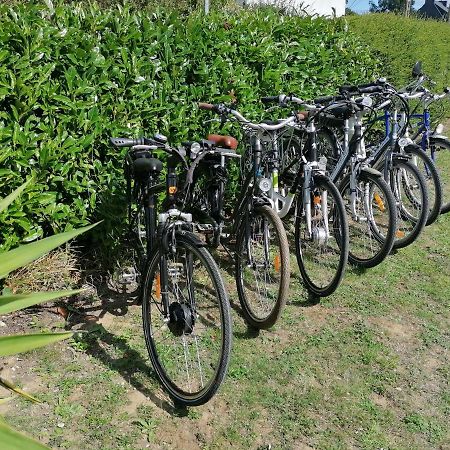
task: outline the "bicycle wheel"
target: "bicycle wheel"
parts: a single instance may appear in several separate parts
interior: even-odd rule
[[[394,248],[402,248],[410,244],[415,241],[423,229],[426,223],[428,215],[428,197],[425,180],[417,167],[409,161],[400,161],[398,160],[394,162],[392,169],[389,174],[390,186],[397,204],[397,229],[395,235]]]
[[[437,169],[441,179],[442,191],[442,202],[441,213],[446,213],[450,212],[450,139],[439,139],[431,137],[430,140],[430,147],[431,157]]]
[[[406,153],[412,155],[412,159],[411,161],[419,170],[425,180],[427,189],[429,209],[426,225],[429,225],[435,222],[440,213],[442,205],[442,188],[441,179],[435,165],[430,157],[418,146],[409,146],[405,148]]]
[[[337,188],[329,179],[318,177],[312,180],[311,193],[311,235],[308,230],[303,195],[298,195],[297,209],[295,223],[295,237],[297,262],[306,288],[315,295],[322,297],[330,295],[337,289],[344,274],[348,256],[349,243],[348,226],[344,204],[341,196]],[[327,205],[325,210],[325,200]]]
[[[194,406],[204,404],[214,395],[225,377],[231,349],[231,320],[229,303],[217,265],[210,254],[205,248],[197,246],[189,233],[184,236],[177,235],[170,251],[162,255],[158,248],[153,251],[147,267],[143,291],[143,323],[145,339],[150,358],[157,376],[174,401],[185,406]],[[161,274],[167,271],[168,285],[167,291],[169,315],[168,320],[164,317]]]
[[[339,189],[342,195],[347,214],[349,230],[349,262],[355,265],[366,268],[373,267],[381,263],[390,252],[394,243],[396,227],[396,206],[394,197],[387,183],[379,176],[365,172],[361,172],[357,180],[354,195],[354,204],[350,184],[350,176],[346,176],[340,185]]]
[[[235,275],[239,299],[244,317],[248,324],[253,327],[263,329],[269,328],[276,322],[287,299],[290,276],[289,248],[286,234],[281,220],[272,208],[268,206],[262,206],[254,209],[249,216],[243,219],[237,235]]]

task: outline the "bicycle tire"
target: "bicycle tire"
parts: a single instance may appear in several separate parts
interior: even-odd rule
[[[158,296],[158,272],[162,263],[168,271],[180,271],[179,264],[175,258],[173,263],[166,261],[158,247],[154,248],[148,263],[144,281],[142,310],[144,334],[149,356],[156,374],[162,385],[176,404],[186,406],[197,406],[205,403],[212,398],[225,378],[230,357],[232,337],[230,306],[223,282],[218,267],[208,250],[197,244],[197,238],[192,233],[176,234],[176,251],[182,261],[182,250],[196,258],[205,272],[196,271],[194,276],[194,261],[191,268],[185,270],[186,285],[188,290],[202,288],[201,294],[190,293],[190,303],[171,301],[172,309],[169,321],[165,321],[161,309],[152,298]],[[189,345],[195,340],[197,361],[199,368],[201,388],[186,390],[186,377],[180,376],[180,383],[174,379],[173,372],[181,369],[183,355],[187,371],[187,383],[190,388],[192,373],[189,375],[189,364],[187,354],[191,354],[193,350]],[[164,354],[167,339],[183,342],[183,354],[179,351],[178,359],[182,361],[172,369],[173,361]],[[211,362],[202,367],[198,345],[199,338],[216,350],[218,354],[211,359],[217,363],[213,367]],[[183,270],[175,276],[176,288],[169,289],[172,298],[178,299],[173,292],[182,293],[179,281],[183,276]],[[207,298],[212,299],[212,304],[216,309],[209,307],[203,313],[198,304],[199,298],[205,303]],[[209,370],[210,376],[207,383],[203,382],[203,371],[205,367]],[[206,328],[210,323],[212,330],[207,333],[200,328],[201,335],[193,334],[202,326]],[[155,341],[158,333],[166,333],[166,337],[160,343]],[[184,331],[178,336],[180,332],[179,326],[187,327],[190,316],[189,334]],[[214,293],[208,291],[206,276],[208,276]],[[215,324],[220,323],[220,338],[216,335]],[[183,317],[179,320],[180,306],[184,304]],[[156,309],[154,316],[152,321],[152,309],[153,303]],[[187,335],[194,338],[186,345]],[[195,312],[192,306],[192,298],[195,298]],[[172,350],[172,354],[176,355],[177,350]],[[173,316],[177,316],[177,321],[173,320]],[[185,260],[190,259],[185,255]]]
[[[394,160],[392,169],[389,173],[390,186],[397,204],[397,229],[393,247],[395,249],[403,248],[413,243],[418,237],[425,226],[428,215],[428,195],[426,187],[426,183],[420,171],[415,165],[408,161],[398,160]],[[409,200],[411,195],[410,191],[404,196],[400,194],[395,178],[398,174],[399,169],[408,172],[414,178],[418,188],[420,199],[415,198],[412,202],[416,202],[420,208],[420,212],[418,213],[418,217],[412,217],[408,210],[404,206],[403,197],[405,197]],[[405,233],[403,224],[407,220],[411,221],[414,225],[409,233]],[[402,180],[402,184],[406,181]],[[399,235],[401,231],[401,238]]]
[[[442,198],[441,215],[450,212],[450,140],[446,138],[441,138],[430,136],[430,147],[431,157],[441,177],[442,193]]]
[[[316,177],[312,179],[311,192],[313,197],[318,192],[321,198],[323,192],[326,192],[333,197],[333,205],[328,213],[330,219],[333,215],[333,237],[334,249],[326,241],[326,249],[322,242],[314,242],[314,238],[310,238],[302,236],[302,228],[304,224],[303,195],[298,195],[297,209],[295,223],[295,234],[296,256],[299,267],[304,284],[308,291],[317,296],[324,297],[331,295],[338,287],[343,277],[348,258],[349,244],[348,226],[344,203],[337,187],[328,179],[324,177]],[[318,267],[315,267],[315,261],[324,260],[328,263],[330,260],[322,250],[328,250],[328,255],[338,253],[339,257],[336,266],[332,271],[329,282],[320,284],[311,277],[317,273],[317,278],[324,273],[318,271]],[[313,255],[309,259],[310,253],[306,250],[311,248],[311,255],[316,249],[319,254],[319,258]],[[313,218],[311,219],[317,221],[321,220],[321,211],[314,212],[318,219]],[[315,226],[319,230],[325,227]],[[310,200],[314,205],[314,198]],[[322,254],[326,258],[321,258]]]
[[[392,249],[395,237],[396,225],[396,205],[394,197],[388,185],[381,177],[365,171],[361,172],[357,181],[358,186],[356,190],[362,192],[362,202],[359,202],[363,210],[356,211],[363,214],[365,220],[353,220],[353,215],[351,209],[351,204],[347,205],[345,193],[350,189],[350,175],[346,176],[338,186],[346,206],[349,228],[349,254],[348,259],[351,264],[365,268],[369,268],[374,267],[379,264],[388,256]],[[356,240],[356,235],[365,233],[369,236],[364,241],[360,248],[357,247]],[[365,251],[375,250],[372,255],[365,257],[362,253]],[[361,190],[358,181],[362,182],[365,188]],[[377,210],[381,213],[379,215],[375,214]],[[370,187],[365,185],[370,183]],[[387,210],[386,214],[381,214]],[[369,194],[369,198],[365,197]],[[366,210],[369,206],[370,210]],[[354,240],[351,236],[355,236]]]
[[[415,145],[412,145],[405,148],[405,153],[412,155],[422,161],[423,167],[422,169],[418,167],[425,179],[428,193],[429,212],[426,223],[427,226],[435,222],[439,215],[442,208],[442,198],[443,194],[442,189],[441,178],[432,159],[420,147]]]
[[[254,209],[247,219],[243,219],[240,225],[237,238],[235,273],[238,295],[244,318],[251,327],[259,329],[267,329],[274,325],[280,316],[288,295],[290,276],[290,263],[288,239],[282,221],[273,209],[268,206],[259,206]],[[247,258],[252,257],[254,261],[257,257],[257,249],[249,256],[245,248],[249,242],[247,230],[253,223],[258,227],[257,221],[258,217],[272,225],[276,248],[272,266],[272,259],[264,253],[265,265],[268,258],[270,274],[266,271],[267,267],[264,267],[264,281],[273,276],[278,279],[277,285],[269,294],[276,300],[271,304],[267,305],[267,299],[269,292],[265,290],[266,298],[258,297],[263,312],[257,311],[250,291],[255,291],[247,281],[245,267],[249,268]],[[253,270],[254,284],[258,290],[258,274]],[[263,243],[266,247],[267,228],[264,224]],[[255,261],[252,269],[256,269],[257,264]],[[261,294],[259,290],[254,295]],[[278,276],[273,272],[278,272]]]

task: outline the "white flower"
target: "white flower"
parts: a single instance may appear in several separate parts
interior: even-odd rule
[[[145,81],[145,77],[139,76],[135,78],[135,82],[138,83]]]

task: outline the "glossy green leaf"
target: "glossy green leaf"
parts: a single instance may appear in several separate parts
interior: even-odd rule
[[[26,334],[22,335],[0,336],[0,356],[7,356],[27,351],[66,339],[73,335],[69,332],[65,332],[63,333],[48,333]]]
[[[21,193],[25,190],[27,186],[31,183],[32,179],[29,179],[18,188],[6,197],[0,200],[0,212],[4,210],[15,200],[19,197]]]

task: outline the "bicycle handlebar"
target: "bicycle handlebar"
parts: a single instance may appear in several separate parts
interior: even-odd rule
[[[254,123],[245,118],[241,113],[223,104],[198,103],[199,108],[202,109],[211,110],[221,115],[231,115],[236,118],[238,122],[247,126],[252,129],[258,130],[273,131],[279,130],[288,124],[294,121],[295,119],[294,117],[290,117],[275,125],[271,125],[263,123]]]
[[[114,138],[110,137],[110,143],[114,146],[119,148],[124,147],[131,147],[137,145],[151,145],[146,138],[143,137],[135,139],[123,138]]]
[[[276,95],[278,96],[273,96],[261,97],[261,99],[262,103],[266,104],[271,103],[280,103],[280,96]]]

